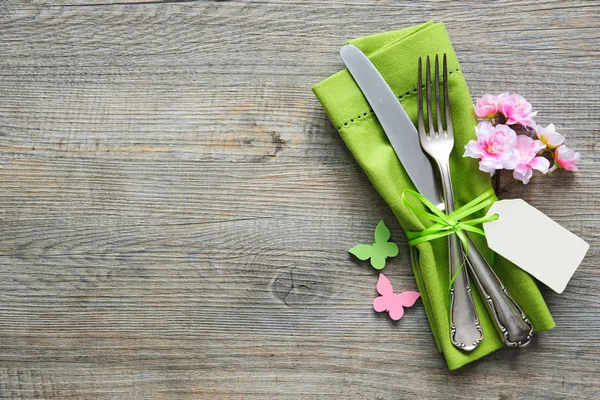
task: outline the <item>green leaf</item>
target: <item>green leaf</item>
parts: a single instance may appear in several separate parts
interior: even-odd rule
[[[349,252],[361,260],[365,260],[369,259],[372,255],[373,251],[373,246],[369,245],[361,244],[356,246],[355,246],[349,250]]]
[[[390,232],[388,228],[386,226],[383,220],[381,220],[376,227],[374,235],[375,243],[383,243],[387,242],[390,238]]]

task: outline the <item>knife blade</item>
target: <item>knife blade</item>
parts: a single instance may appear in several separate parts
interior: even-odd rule
[[[437,182],[432,165],[421,149],[417,130],[396,96],[377,69],[365,54],[359,49],[351,44],[342,47],[340,53],[341,57],[358,86],[367,100],[385,132],[399,160],[419,192],[435,204],[440,209],[444,210],[444,204],[440,194],[441,190],[437,186]]]

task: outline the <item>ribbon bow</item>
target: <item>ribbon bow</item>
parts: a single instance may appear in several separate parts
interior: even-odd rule
[[[459,238],[463,244],[466,253],[468,256],[468,244],[466,235],[464,231],[472,232],[485,236],[483,229],[474,226],[499,219],[497,214],[496,214],[464,221],[462,220],[472,214],[493,204],[497,199],[494,190],[490,189],[456,210],[450,214],[445,214],[426,198],[414,190],[408,189],[402,193],[402,199],[405,205],[416,215],[433,221],[435,224],[419,232],[406,232],[410,247],[421,243],[434,240],[455,233]],[[409,194],[421,202],[430,212],[425,211],[415,206],[408,198]],[[450,281],[450,288],[456,277],[464,265],[464,261]]]

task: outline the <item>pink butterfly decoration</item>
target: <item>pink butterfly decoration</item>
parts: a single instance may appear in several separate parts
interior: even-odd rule
[[[374,311],[381,312],[388,311],[391,319],[396,321],[402,318],[404,311],[403,307],[411,307],[421,295],[417,292],[409,291],[398,294],[393,294],[393,288],[388,278],[384,274],[380,274],[376,288],[380,296],[374,299],[373,304]]]

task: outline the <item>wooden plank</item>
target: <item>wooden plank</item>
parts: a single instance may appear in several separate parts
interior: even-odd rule
[[[588,1],[409,2],[279,1],[179,2],[76,0],[69,2],[0,2],[0,335],[0,398],[285,398],[460,398],[497,399],[600,398],[599,366],[600,307],[596,296],[600,275],[595,265],[600,241],[600,143],[596,119],[600,110],[599,5]],[[590,251],[563,295],[543,289],[558,328],[538,336],[531,348],[520,351],[505,349],[459,371],[449,372],[436,350],[422,306],[418,303],[398,324],[370,310],[377,274],[346,254],[353,244],[369,241],[378,219],[385,219],[401,251],[385,270],[399,290],[414,289],[405,237],[385,203],[379,199],[311,92],[309,87],[342,68],[337,50],[348,38],[417,24],[429,19],[445,21],[473,95],[509,90],[523,94],[536,105],[541,123],[553,122],[583,156],[580,174],[557,173],[511,189],[506,197],[522,197],[592,244]]]

